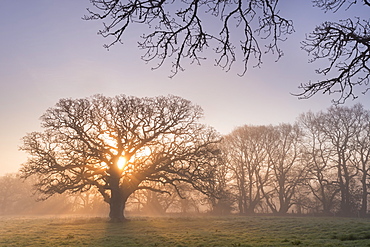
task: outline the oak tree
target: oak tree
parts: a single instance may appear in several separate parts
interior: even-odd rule
[[[111,221],[118,222],[125,220],[124,214],[125,204],[130,195],[141,188],[158,192],[166,192],[166,186],[171,185],[177,190],[181,182],[189,183],[196,189],[206,192],[207,183],[212,182],[213,159],[217,156],[216,144],[219,140],[218,134],[211,128],[198,122],[203,115],[201,108],[182,98],[174,96],[146,98],[131,97],[123,95],[112,97],[106,97],[99,94],[88,98],[76,99],[62,99],[53,107],[49,109],[41,117],[43,131],[30,133],[23,138],[23,145],[21,149],[29,154],[28,161],[22,166],[21,171],[24,177],[36,176],[38,180],[35,187],[47,198],[56,193],[71,192],[85,192],[95,187],[110,206],[110,215]]]

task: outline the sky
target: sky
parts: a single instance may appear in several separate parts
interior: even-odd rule
[[[314,71],[319,65],[308,63],[308,54],[300,49],[300,43],[315,26],[326,20],[336,20],[355,15],[364,15],[363,11],[369,9],[359,7],[331,14],[312,7],[312,2],[305,0],[281,0],[280,14],[288,19],[293,19],[296,32],[280,45],[285,54],[277,63],[273,56],[263,58],[262,68],[250,68],[243,77],[236,75],[242,71],[239,63],[228,72],[214,66],[212,57],[203,62],[201,66],[185,64],[185,71],[170,79],[171,74],[168,66],[152,71],[153,64],[147,64],[139,58],[143,53],[137,46],[139,30],[130,30],[122,45],[117,44],[108,51],[102,46],[109,41],[96,34],[103,24],[99,21],[86,21],[81,18],[88,13],[86,9],[92,6],[88,0],[33,0],[0,0],[0,156],[0,176],[9,173],[17,172],[27,158],[26,154],[20,151],[22,137],[33,131],[42,131],[39,118],[49,107],[53,107],[60,98],[82,98],[97,94],[112,96],[123,94],[141,97],[165,95],[177,95],[190,100],[203,108],[205,116],[202,122],[212,126],[222,134],[228,134],[235,128],[244,124],[257,125],[276,125],[280,123],[293,123],[300,114],[309,111],[315,112],[329,108],[333,97],[319,94],[308,100],[299,100],[290,94],[299,92],[298,86],[310,80],[314,81],[319,78]],[[366,95],[355,101],[348,101],[346,105],[361,103],[370,110],[370,95]]]

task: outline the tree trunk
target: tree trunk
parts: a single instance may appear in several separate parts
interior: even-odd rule
[[[110,222],[121,222],[125,221],[124,213],[125,203],[122,201],[124,200],[115,199],[110,201],[110,211],[109,215],[110,219]],[[112,197],[113,199],[113,196]]]
[[[109,204],[110,206],[110,211],[109,215],[110,219],[110,222],[121,222],[125,221],[124,212],[125,205],[127,198],[125,199],[119,185],[119,177],[111,176],[110,182],[111,192],[111,196]]]
[[[367,199],[368,195],[367,188],[367,174],[365,164],[364,164],[362,168],[363,173],[362,176],[362,202],[360,210],[360,215],[361,217],[365,217],[367,213]]]

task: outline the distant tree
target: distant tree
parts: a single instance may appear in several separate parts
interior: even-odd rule
[[[74,212],[73,202],[74,198],[69,194],[59,195],[47,201],[38,201],[32,187],[32,184],[35,180],[34,176],[26,181],[22,180],[19,173],[14,173],[12,174],[7,174],[0,177],[0,215],[14,215],[37,214],[49,214],[72,213]]]
[[[145,202],[143,205],[142,211],[147,214],[156,215],[160,215],[164,214],[167,208],[165,204],[164,203],[172,200],[168,200],[166,199],[170,199],[171,196],[174,196],[172,194],[164,193],[159,193],[149,190],[143,190],[139,191],[140,192],[145,196]],[[162,201],[160,197],[162,195],[166,196],[164,197]]]
[[[256,0],[216,1],[208,0],[204,1],[142,0],[136,1],[114,0],[90,0],[95,9],[89,9],[89,14],[84,18],[88,20],[104,20],[104,28],[98,32],[104,37],[110,37],[114,39],[105,47],[109,48],[117,42],[122,42],[123,36],[131,26],[138,25],[144,26],[142,40],[138,42],[140,48],[146,51],[142,57],[146,61],[158,61],[154,68],[162,66],[166,60],[172,59],[172,76],[183,69],[183,59],[198,64],[209,55],[201,55],[207,48],[212,47],[216,55],[215,64],[228,71],[240,55],[244,68],[241,76],[246,72],[250,62],[253,61],[253,66],[261,66],[263,53],[274,53],[278,59],[283,55],[283,51],[279,48],[279,43],[285,40],[289,34],[294,32],[292,20],[286,19],[280,15],[279,0]],[[300,98],[309,98],[318,92],[329,93],[339,93],[339,98],[334,103],[340,103],[351,97],[356,98],[358,94],[354,91],[355,85],[363,89],[364,94],[369,88],[370,27],[368,17],[364,16],[365,20],[360,17],[348,18],[337,23],[328,21],[321,24],[311,33],[303,43],[303,48],[312,56],[312,60],[325,59],[329,61],[329,65],[325,68],[316,71],[325,76],[330,72],[334,72],[332,78],[314,82],[304,83],[300,85],[301,93],[297,94]],[[313,5],[326,11],[336,11],[362,3],[365,8],[370,7],[369,0],[312,0]]]
[[[337,175],[336,182],[338,184],[340,192],[340,214],[347,216],[357,213],[358,197],[359,190],[358,187],[358,174],[359,172],[353,160],[356,147],[354,143],[356,136],[361,130],[361,114],[360,114],[362,106],[360,105],[356,105],[352,107],[331,107],[325,112],[321,112],[317,113],[317,117],[322,118],[321,122],[320,129],[328,139],[328,141],[331,145],[332,152],[331,161],[335,166],[335,170]]]
[[[34,206],[34,201],[31,197],[31,193],[30,191],[31,187],[29,183],[23,183],[18,174],[7,174],[0,177],[0,215],[23,213],[28,210],[30,206]]]
[[[302,133],[298,125],[285,124],[281,124],[275,127],[274,127],[270,134],[270,138],[267,151],[268,155],[267,159],[268,161],[269,169],[271,169],[271,173],[270,180],[272,189],[271,193],[267,194],[265,189],[261,190],[265,196],[266,201],[272,212],[276,214],[286,214],[292,205],[294,205],[294,198],[306,175],[306,171],[301,162],[301,143]]]
[[[303,145],[303,154],[302,164],[307,168],[307,175],[305,179],[305,183],[311,193],[310,193],[313,197],[313,201],[317,201],[319,205],[318,212],[327,215],[334,213],[333,211],[337,202],[337,198],[340,191],[337,181],[336,166],[332,161],[335,154],[335,150],[333,150],[330,140],[321,129],[321,125],[325,125],[324,119],[318,115],[311,112],[308,112],[301,115],[298,120],[301,128],[304,134]]]
[[[168,210],[169,212],[185,214],[200,213],[201,211],[202,205],[204,205],[206,196],[197,190],[192,189],[190,185],[188,184],[182,184],[181,187],[181,193],[176,195],[172,204],[169,208]],[[214,179],[213,182],[209,184],[211,185],[214,183]]]
[[[225,137],[225,149],[228,154],[228,160],[235,185],[235,191],[239,212],[242,214],[253,214],[258,206],[266,195],[263,194],[263,188],[269,186],[271,171],[267,161],[267,146],[271,144],[268,141],[268,137],[272,127],[260,126],[251,126],[245,125],[235,129],[234,131]]]
[[[83,214],[103,214],[107,212],[107,205],[104,201],[97,189],[91,189],[91,190],[83,192],[73,193],[68,193],[68,195],[72,210],[70,210],[74,213]],[[46,202],[50,200],[50,199],[46,201]]]
[[[162,193],[149,190],[138,190],[134,192],[128,201],[128,211],[134,213],[138,214],[153,215],[162,215],[169,212],[167,211],[176,204],[179,199],[179,193],[177,193],[175,188],[171,186],[167,186],[166,193]],[[184,186],[184,184],[178,186],[179,191],[182,197],[186,195],[188,190],[195,190],[190,186]],[[156,187],[156,185],[152,185],[152,187]]]
[[[351,146],[352,144],[354,152],[353,155],[352,162],[355,166],[359,172],[359,178],[361,185],[361,207],[359,211],[360,215],[364,217],[367,215],[368,208],[369,182],[368,182],[370,174],[370,111],[364,109],[362,105],[357,105],[351,109],[353,110],[358,123],[357,128]]]
[[[230,214],[233,209],[233,205],[235,201],[235,197],[232,192],[232,179],[233,181],[231,163],[228,154],[230,150],[228,150],[225,144],[225,138],[220,146],[221,152],[218,159],[216,160],[217,164],[217,168],[214,173],[214,183],[211,184],[209,189],[211,192],[207,199],[209,203],[210,207],[210,213],[217,215],[225,215]]]
[[[113,222],[125,220],[124,214],[125,204],[130,195],[137,190],[144,189],[160,192],[166,191],[164,186],[153,187],[152,184],[163,185],[173,185],[177,190],[180,182],[190,183],[194,188],[202,191],[212,179],[212,164],[211,160],[217,156],[214,144],[219,141],[219,136],[213,129],[197,122],[202,115],[201,108],[182,98],[174,96],[149,98],[130,97],[123,95],[110,98],[98,95],[89,98],[79,99],[62,99],[52,108],[48,109],[41,119],[44,131],[30,133],[23,138],[23,145],[20,149],[29,153],[29,160],[21,167],[22,176],[26,178],[35,175],[39,178],[35,185],[40,192],[47,198],[56,193],[73,192],[85,192],[95,187],[110,206],[109,216]]]

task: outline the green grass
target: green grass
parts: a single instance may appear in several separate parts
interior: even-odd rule
[[[179,246],[275,246],[370,246],[370,219],[334,218],[286,217],[236,217],[158,217],[154,218],[148,217],[131,218],[131,221],[120,224],[108,223],[106,218],[85,218],[71,217],[60,218],[0,217],[0,246]]]

